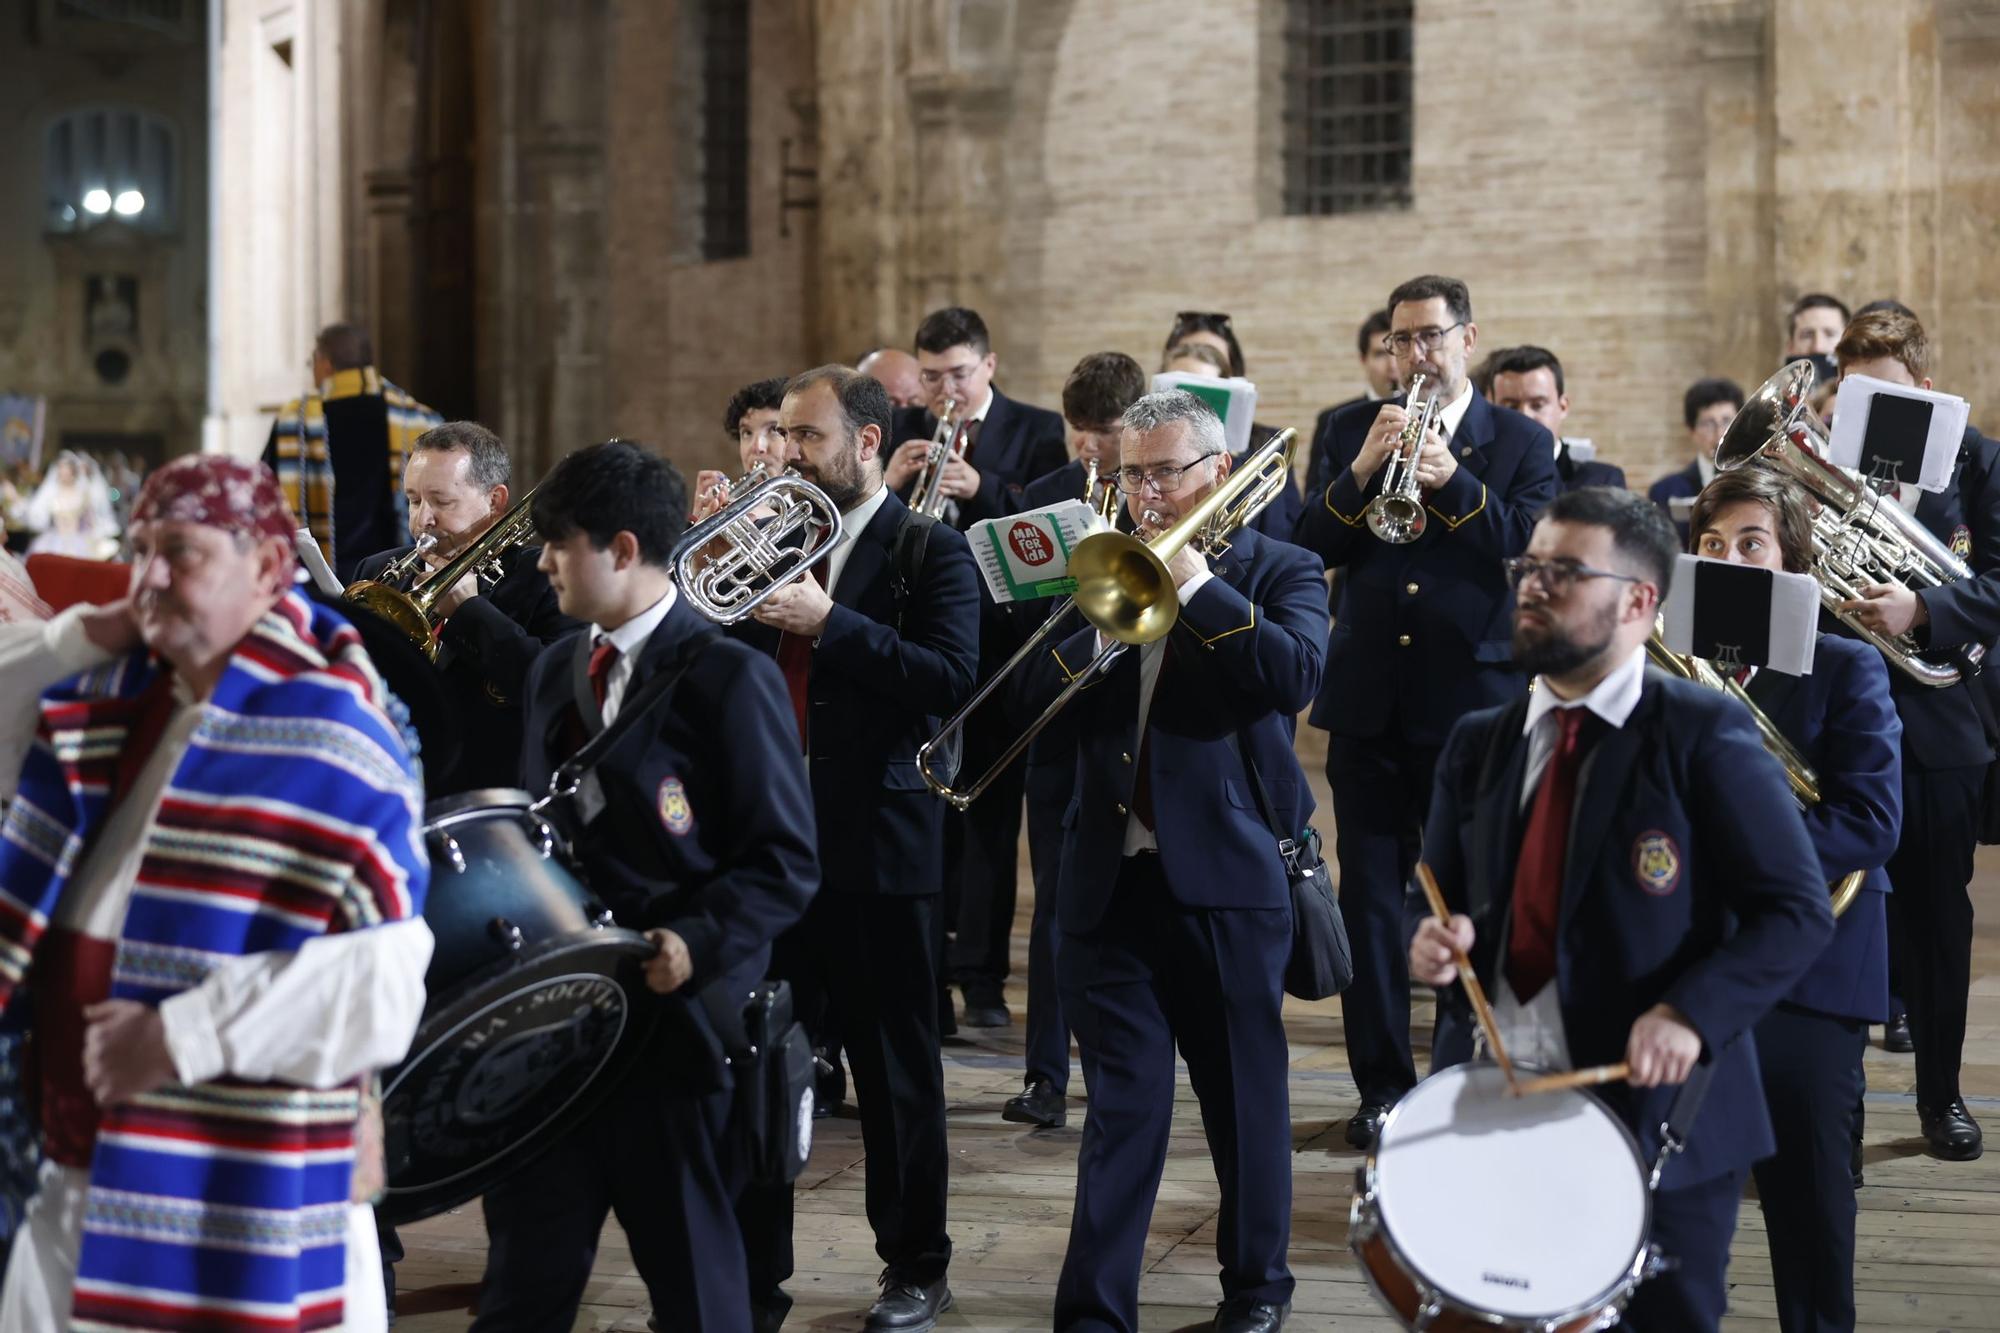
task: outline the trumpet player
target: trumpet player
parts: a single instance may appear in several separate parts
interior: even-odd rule
[[[1318,689],[1327,619],[1320,567],[1308,553],[1244,528],[1213,558],[1186,544],[1166,562],[1179,597],[1179,615],[1166,637],[1120,655],[1067,709],[1074,762],[1059,881],[1056,962],[1064,1012],[1076,1033],[1089,1090],[1068,1248],[1057,1288],[1053,1326],[1059,1330],[1135,1329],[1147,1225],[1169,1146],[1177,1048],[1186,1059],[1217,1170],[1222,1212],[1217,1244],[1223,1299],[1212,1326],[1228,1333],[1273,1333],[1285,1323],[1295,1283],[1287,1262],[1291,1200],[1291,1147],[1281,981],[1291,942],[1290,889],[1272,829],[1305,830],[1314,803],[1292,748],[1293,717]],[[1117,481],[1140,535],[1168,528],[1223,484],[1233,470],[1220,419],[1194,394],[1170,389],[1141,397],[1123,415]],[[1044,706],[1099,651],[1098,633],[1087,625],[1035,661],[1021,688],[1023,705]]]
[[[447,688],[456,695],[464,725],[458,759],[446,773],[427,777],[432,796],[483,788],[515,786],[522,740],[522,702],[528,671],[541,649],[579,626],[562,612],[546,575],[537,568],[540,547],[523,546],[501,554],[501,578],[475,570],[436,600],[438,661]],[[447,422],[422,434],[413,442],[402,480],[412,539],[427,546],[413,563],[414,544],[364,559],[356,569],[359,580],[377,579],[393,566],[415,567],[415,582],[457,557],[507,511],[511,496],[511,465],[505,446],[491,430],[474,421]]]
[[[1371,1146],[1385,1112],[1415,1081],[1409,1038],[1408,970],[1402,937],[1403,887],[1414,869],[1440,747],[1459,716],[1521,697],[1526,683],[1512,661],[1509,589],[1501,562],[1524,551],[1537,514],[1558,492],[1553,436],[1521,413],[1491,405],[1475,393],[1466,369],[1479,337],[1465,284],[1432,275],[1410,279],[1390,293],[1387,343],[1405,386],[1420,374],[1437,396],[1437,426],[1415,449],[1413,471],[1423,530],[1402,545],[1376,538],[1367,522],[1391,456],[1411,448],[1402,438],[1416,404],[1359,402],[1334,413],[1325,432],[1327,486],[1309,499],[1294,538],[1343,574],[1323,685],[1310,721],[1330,731],[1327,772],[1334,802],[1342,911],[1354,951],[1355,981],[1342,995],[1346,1043],[1362,1101],[1345,1134],[1351,1146]]]
[[[1916,1091],[1920,1121],[1932,1155],[1948,1160],[1971,1160],[1982,1153],[1982,1132],[1960,1097],[1959,1074],[1966,1024],[1973,918],[1969,891],[1985,775],[1995,756],[1976,693],[1985,683],[1969,678],[1943,689],[1919,685],[1891,671],[1892,694],[1903,723],[1903,830],[1888,869],[1894,889],[1889,906],[1900,952],[1899,979],[1915,1049]],[[1907,488],[1897,496],[1919,522],[1972,568],[1974,578],[1917,591],[1899,583],[1867,584],[1861,597],[1844,605],[1871,629],[1890,635],[1912,632],[1928,651],[1994,643],[2000,630],[2000,446],[1968,426],[1948,487],[1935,495]],[[1842,375],[1861,374],[1907,386],[1928,388],[1930,350],[1923,326],[1906,308],[1865,308],[1847,327],[1834,352]]]
[[[737,390],[726,407],[723,423],[724,431],[735,447],[740,469],[734,478],[712,468],[697,471],[696,496],[690,517],[690,526],[710,517],[729,504],[737,478],[748,477],[762,467],[762,476],[775,476],[784,470],[784,441],[777,425],[786,381],[782,376],[756,381]]]

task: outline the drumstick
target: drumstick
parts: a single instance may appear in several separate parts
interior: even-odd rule
[[[1629,1063],[1619,1062],[1533,1078],[1519,1084],[1512,1089],[1513,1096],[1524,1096],[1579,1087],[1595,1086],[1606,1082],[1624,1080],[1630,1076]]]
[[[1450,947],[1463,986],[1472,1004],[1489,1047],[1507,1082],[1510,1091],[1517,1091],[1517,1082],[1511,1062],[1500,1039],[1496,1023],[1480,982],[1467,956],[1452,938]],[[1432,912],[1450,937],[1451,930],[1449,909],[1428,865],[1420,861],[1416,866],[1416,872]]]

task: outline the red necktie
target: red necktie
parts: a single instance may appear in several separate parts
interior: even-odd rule
[[[808,699],[811,657],[813,642],[811,637],[784,631],[781,635],[776,658],[785,678],[798,726],[802,752],[806,752]],[[814,580],[824,586],[826,562],[821,560],[809,571]]]
[[[620,654],[618,648],[608,638],[599,640],[594,647],[587,668],[587,677],[601,714],[607,695],[609,674]]]
[[[1151,834],[1156,829],[1150,777],[1150,721],[1152,710],[1158,706],[1160,686],[1171,657],[1171,637],[1161,644],[1159,667],[1147,713],[1146,724],[1142,727],[1132,799],[1132,809],[1144,829]]]
[[[1589,711],[1584,707],[1558,709],[1559,736],[1542,774],[1523,837],[1515,874],[1506,975],[1517,999],[1526,1004],[1555,974],[1557,933],[1568,837],[1583,749],[1579,742],[1581,729]]]

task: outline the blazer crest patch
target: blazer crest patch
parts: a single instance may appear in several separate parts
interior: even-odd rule
[[[666,829],[675,836],[685,836],[693,827],[693,818],[684,783],[676,776],[670,775],[662,780],[658,788],[657,805],[660,816]]]
[[[1640,888],[1655,896],[1668,896],[1677,888],[1681,875],[1681,857],[1676,842],[1665,832],[1650,830],[1639,835],[1634,844],[1632,856],[1633,871]]]

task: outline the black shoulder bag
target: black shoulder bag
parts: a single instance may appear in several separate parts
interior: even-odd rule
[[[1248,746],[1238,732],[1236,748],[1249,777],[1261,816],[1271,831],[1286,869],[1292,907],[1292,941],[1284,976],[1284,991],[1303,1000],[1322,1000],[1340,993],[1354,980],[1351,947],[1332,887],[1329,867],[1321,855],[1319,834],[1309,827],[1295,838],[1281,826]]]
[[[714,983],[702,989],[696,998],[709,1016],[735,1080],[729,1125],[757,1183],[790,1184],[802,1170],[810,1151],[814,1104],[813,1056],[805,1029],[794,1017],[789,983],[768,979],[753,987],[739,1006]],[[571,840],[582,829],[573,807],[580,781],[627,732],[662,705],[708,645],[710,636],[698,636],[671,667],[653,677],[620,707],[617,717],[556,770],[537,810],[561,806],[557,822]]]

